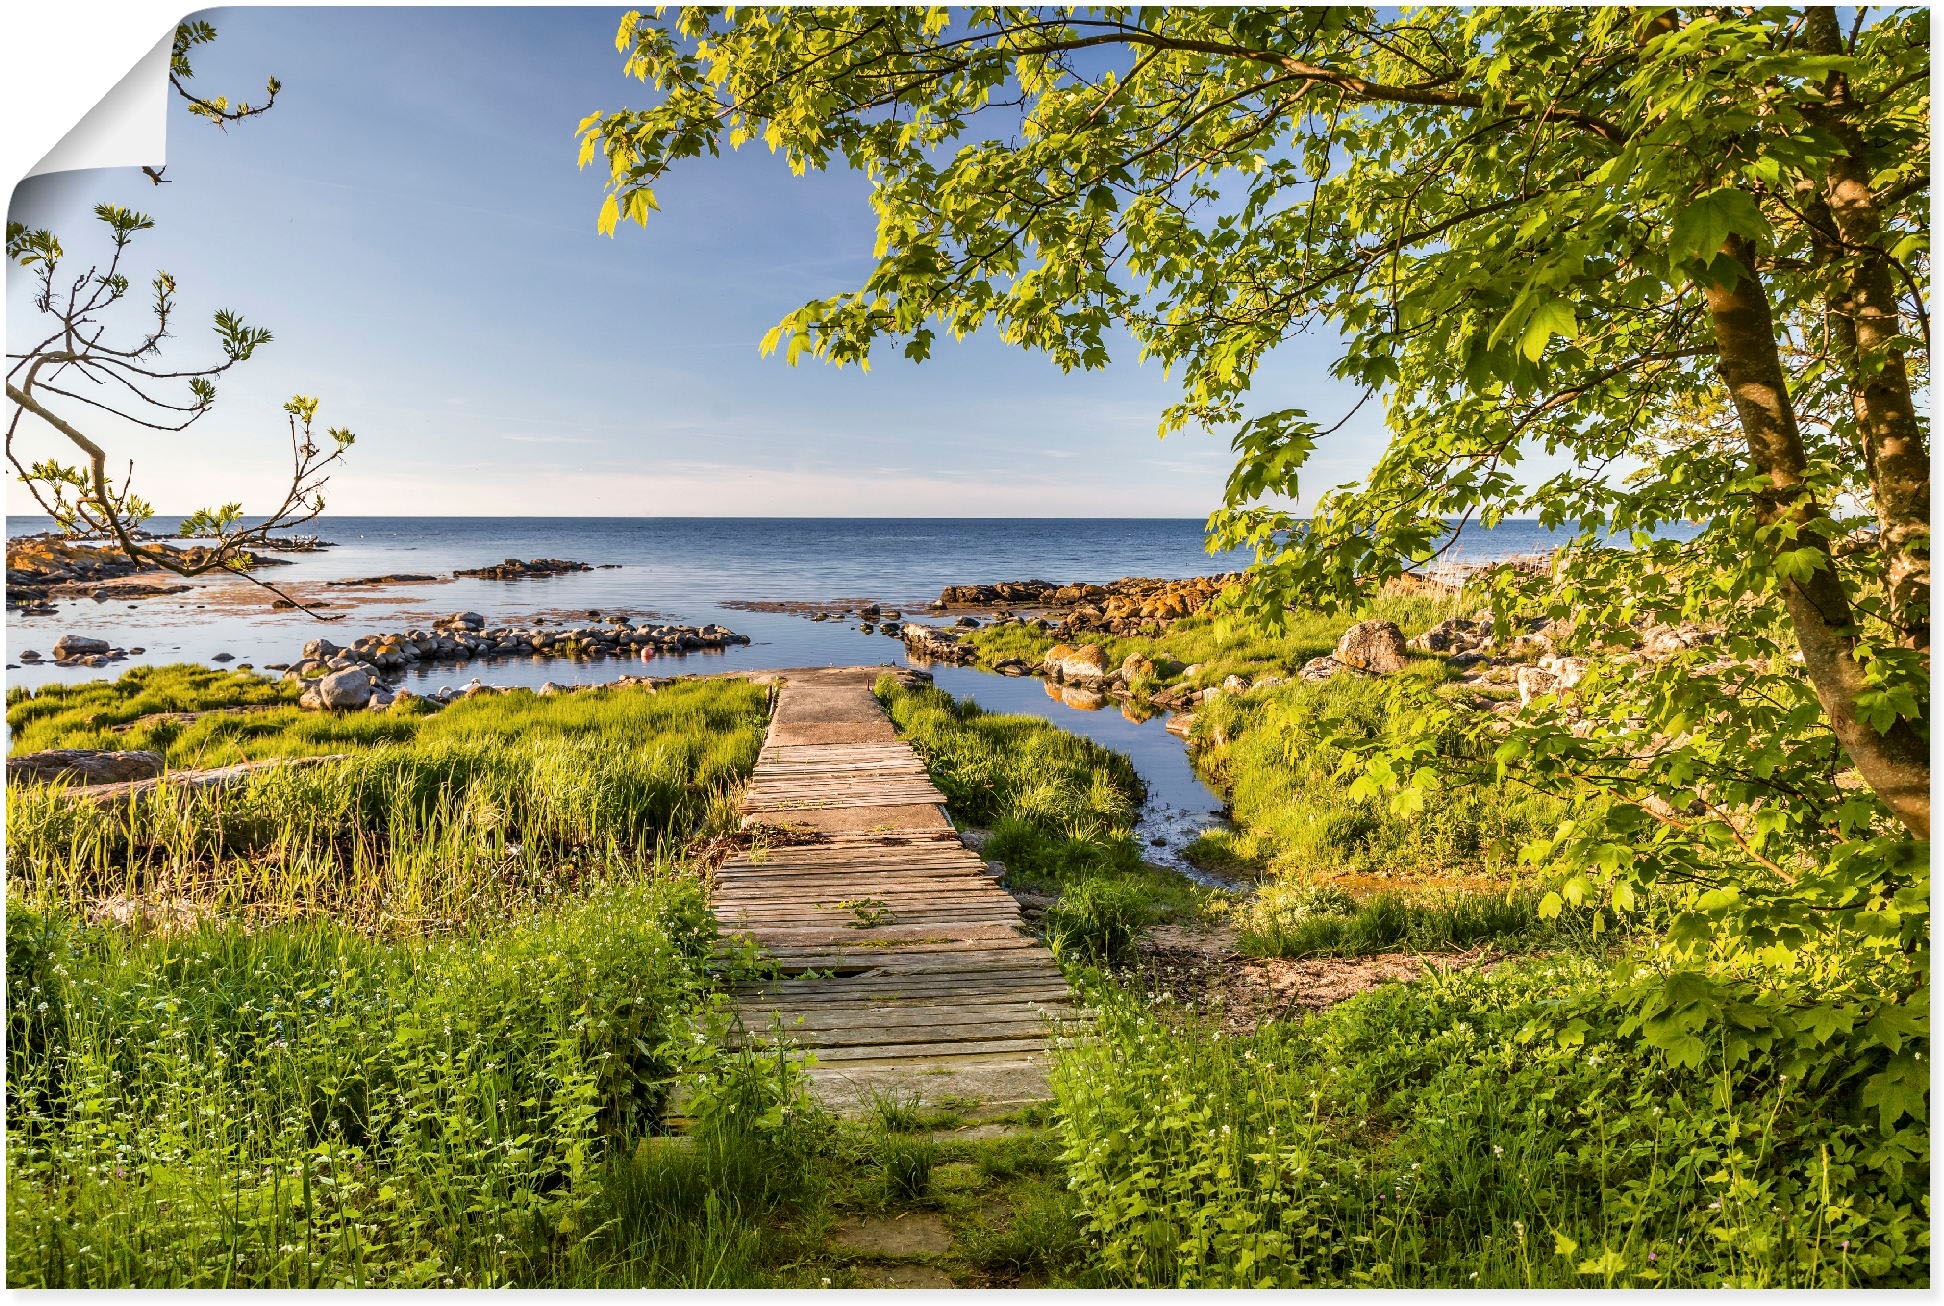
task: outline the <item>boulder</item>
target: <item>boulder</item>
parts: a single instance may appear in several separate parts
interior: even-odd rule
[[[1516,681],[1521,706],[1527,705],[1537,698],[1557,692],[1560,687],[1560,677],[1553,672],[1534,666],[1528,665],[1517,668]]]
[[[1140,653],[1132,653],[1122,662],[1121,675],[1124,680],[1132,680],[1138,678],[1152,679],[1156,674],[1156,667],[1153,661]]]
[[[8,757],[6,766],[8,782],[44,783],[58,781],[86,785],[108,784],[153,778],[162,774],[164,767],[163,755],[152,751],[120,751],[77,749],[56,749]]]
[[[1236,695],[1247,693],[1251,687],[1250,681],[1236,673],[1225,678],[1221,685],[1222,691],[1227,694]]]
[[[1042,664],[1048,677],[1057,681],[1087,683],[1106,679],[1111,673],[1106,653],[1098,644],[1085,644],[1075,647],[1064,644],[1057,644],[1046,653]]]
[[[373,696],[373,683],[371,675],[361,667],[350,667],[321,677],[314,686],[318,707],[327,710],[346,710],[364,708]]]
[[[72,634],[64,634],[58,638],[54,646],[53,653],[56,660],[83,656],[108,654],[112,649],[108,641],[96,638]]]
[[[1514,636],[1507,642],[1506,655],[1515,659],[1538,658],[1552,654],[1554,650],[1553,642],[1548,635],[1541,633],[1529,633]]]
[[[1407,644],[1400,629],[1393,621],[1377,619],[1357,623],[1345,631],[1338,644],[1334,656],[1336,661],[1350,667],[1377,674],[1385,674],[1402,670],[1408,665]]]

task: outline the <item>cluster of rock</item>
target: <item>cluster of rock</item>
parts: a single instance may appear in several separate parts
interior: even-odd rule
[[[994,584],[947,586],[933,609],[969,606],[986,607],[1013,604],[1060,611],[1054,629],[1064,637],[1090,632],[1120,635],[1156,635],[1180,619],[1198,611],[1241,578],[1239,573],[1174,579],[1127,577],[1104,584],[1057,585],[1040,580],[998,582]]]
[[[54,644],[52,660],[54,665],[62,667],[101,667],[133,655],[139,655],[147,651],[140,647],[126,649],[113,646],[106,640],[73,634],[64,634]],[[31,648],[18,653],[19,661],[26,664],[38,664],[45,660],[39,651]]]
[[[299,703],[310,708],[341,710],[371,706],[374,696],[384,697],[380,681],[422,661],[453,661],[496,656],[537,656],[587,658],[638,656],[644,659],[699,650],[717,650],[750,642],[748,638],[715,624],[698,627],[654,623],[630,624],[624,616],[613,616],[604,624],[565,628],[529,627],[488,627],[484,617],[475,612],[459,612],[435,622],[431,630],[416,629],[397,634],[363,636],[345,648],[321,638],[306,643],[300,663],[271,668],[284,671],[284,679],[311,681]]]
[[[523,561],[517,558],[507,558],[501,563],[473,569],[454,570],[454,577],[470,577],[503,580],[514,580],[548,577],[567,573],[593,570],[590,565],[582,562],[552,558],[540,558]]]

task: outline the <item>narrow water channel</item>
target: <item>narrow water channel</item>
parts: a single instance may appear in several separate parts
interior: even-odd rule
[[[1075,709],[1048,692],[1047,683],[1035,677],[1007,677],[969,668],[935,664],[927,667],[938,687],[960,698],[969,698],[988,711],[1035,715],[1129,757],[1148,792],[1136,829],[1147,860],[1210,887],[1235,888],[1236,882],[1195,867],[1182,853],[1201,832],[1225,824],[1223,799],[1195,772],[1183,741],[1166,731],[1167,713],[1136,722],[1110,706],[1096,710]]]

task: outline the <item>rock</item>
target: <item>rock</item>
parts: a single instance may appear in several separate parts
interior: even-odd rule
[[[224,663],[234,660],[234,655],[225,651],[213,655],[211,660],[215,662]]]
[[[1156,667],[1153,661],[1140,653],[1130,653],[1123,662],[1119,672],[1123,680],[1130,681],[1139,678],[1152,679],[1156,674]]]
[[[1541,658],[1538,665],[1540,669],[1552,673],[1556,678],[1560,689],[1571,689],[1582,681],[1589,667],[1589,659],[1579,656],[1549,656]]]
[[[120,751],[77,749],[56,749],[8,757],[6,767],[8,782],[41,783],[60,781],[85,785],[110,784],[152,778],[163,774],[164,760],[161,754],[151,751]]]
[[[593,570],[589,564],[564,559],[542,558],[523,561],[516,558],[507,558],[502,563],[479,568],[455,570],[453,576],[508,580],[548,577],[571,572]],[[590,612],[589,617],[598,617],[598,612]]]
[[[18,655],[23,663],[39,663],[42,659],[42,655],[37,650],[31,649],[24,650]]]
[[[1167,732],[1184,739],[1189,737],[1193,727],[1194,716],[1192,712],[1177,710],[1171,714],[1164,727]]]
[[[542,685],[537,691],[538,695],[552,697],[567,692],[563,686],[549,680]]]
[[[1519,667],[1515,675],[1521,707],[1527,705],[1537,698],[1554,693],[1560,688],[1560,678],[1551,671],[1528,665]]]
[[[361,667],[350,667],[327,675],[319,679],[314,687],[319,707],[326,710],[345,710],[363,708],[372,697],[373,685],[371,674]]]
[[[1379,675],[1403,670],[1409,663],[1406,642],[1399,627],[1392,621],[1378,619],[1360,622],[1346,630],[1339,641],[1334,655],[1336,662]]]
[[[1006,865],[1000,861],[987,861],[983,863],[985,874],[995,879],[1004,879],[1008,872]]]
[[[1322,656],[1305,663],[1298,671],[1298,679],[1313,682],[1325,681],[1338,674],[1347,674],[1367,678],[1377,674],[1366,669],[1343,662],[1332,656]]]
[[[1553,642],[1548,635],[1540,633],[1530,633],[1513,636],[1506,645],[1506,655],[1515,659],[1537,658],[1551,654],[1554,650]]]
[[[467,611],[452,614],[435,625],[444,625],[450,627],[462,627],[475,631],[482,629],[485,625],[485,618],[479,613]]]
[[[1042,665],[1048,677],[1061,682],[1073,681],[1085,683],[1105,679],[1110,673],[1107,656],[1098,644],[1085,644],[1075,647],[1062,643],[1054,646],[1046,653]]]
[[[111,646],[108,641],[96,638],[72,634],[64,634],[58,638],[54,646],[53,653],[56,660],[91,655],[105,655],[111,651]]]
[[[343,651],[329,639],[319,638],[307,642],[302,649],[305,660],[326,661]]]
[[[971,663],[976,656],[974,650],[961,642],[956,634],[948,630],[920,625],[908,625],[902,626],[902,637],[909,653],[916,657],[955,664]]]
[[[960,628],[969,629],[978,629],[982,623],[977,618],[968,615],[959,617],[955,620],[954,625]]]
[[[1477,623],[1461,618],[1452,618],[1438,623],[1420,635],[1409,641],[1409,647],[1428,652],[1450,654],[1466,652],[1477,648],[1490,634],[1489,622],[1481,629]]]
[[[1232,674],[1224,679],[1221,685],[1222,691],[1227,694],[1236,695],[1247,693],[1251,687],[1250,682],[1238,674]]]
[[[1006,658],[995,663],[993,669],[1003,675],[1018,677],[1032,674],[1030,666],[1022,660],[1017,658]]]

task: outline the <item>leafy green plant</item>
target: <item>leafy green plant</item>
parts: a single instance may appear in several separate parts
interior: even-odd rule
[[[1125,1285],[1211,1287],[1887,1286],[1928,1280],[1927,1137],[1909,1123],[1886,1132],[1859,1111],[1869,1070],[1847,1063],[1863,1040],[1828,1047],[1788,1015],[1800,990],[1869,992],[1869,975],[1826,971],[1782,992],[1724,971],[1714,981],[1736,995],[1749,1036],[1739,1046],[1714,1044],[1692,1066],[1669,1061],[1643,1035],[1603,964],[1563,957],[1384,986],[1297,1023],[1273,1023],[1241,1038],[1177,1011],[1153,1010],[1108,988],[1089,994],[1101,1010],[1098,1040],[1062,1046],[1055,1069],[1068,1178],[1105,1276]]]

